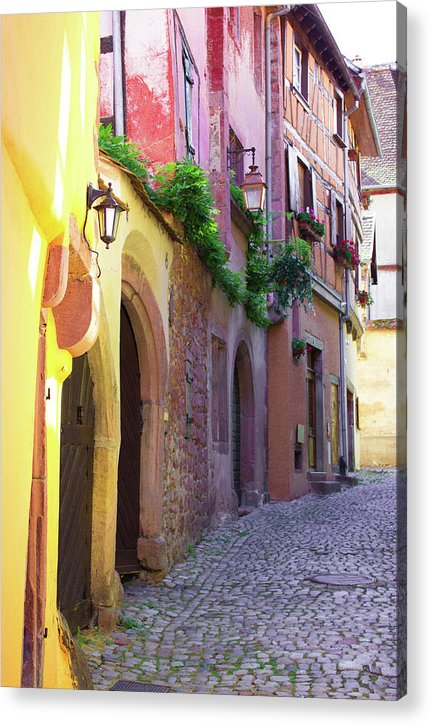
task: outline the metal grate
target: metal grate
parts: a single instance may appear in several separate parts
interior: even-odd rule
[[[326,585],[343,586],[356,586],[372,584],[374,582],[373,578],[365,575],[354,573],[329,573],[327,574],[320,574],[312,576],[309,580],[315,583]]]
[[[170,688],[158,685],[142,683],[143,682],[135,682],[124,680],[120,680],[114,684],[110,690],[113,691],[123,691],[144,692],[167,693],[173,691]]]

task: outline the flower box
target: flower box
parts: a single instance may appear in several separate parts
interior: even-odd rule
[[[352,240],[342,240],[337,243],[334,250],[334,257],[337,264],[345,268],[354,269],[359,266],[360,260],[357,251]]]
[[[305,221],[298,221],[301,236],[306,239],[312,240],[320,243],[322,236],[317,233],[312,227],[311,224]]]
[[[292,349],[293,356],[296,360],[300,358],[306,353],[306,340],[299,338],[293,338],[292,343]]]
[[[314,210],[307,207],[306,210],[302,209],[295,215],[299,226],[300,231],[306,239],[311,239],[315,241],[320,241],[325,232],[325,226],[324,222],[320,221],[315,214]]]

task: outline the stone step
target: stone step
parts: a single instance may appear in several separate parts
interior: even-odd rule
[[[325,480],[318,481],[309,481],[309,489],[311,493],[324,494],[339,492],[341,491],[341,481],[323,479]]]
[[[308,481],[312,482],[313,481],[318,481],[316,482],[325,481],[327,477],[327,476],[326,472],[312,471],[308,471],[307,474]]]
[[[339,481],[344,484],[354,485],[358,484],[358,478],[353,474],[349,474],[343,475],[339,474],[335,474],[335,480]]]

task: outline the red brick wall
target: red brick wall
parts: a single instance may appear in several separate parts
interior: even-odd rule
[[[271,499],[292,499],[308,492],[307,473],[307,437],[303,449],[303,466],[301,471],[294,471],[294,451],[297,423],[307,426],[306,371],[306,355],[298,360],[293,359],[291,350],[292,334],[292,312],[289,317],[283,324],[271,327],[269,333],[269,490]],[[323,341],[323,369],[325,425],[324,440],[324,459],[327,463],[325,470],[331,479],[331,466],[328,457],[327,423],[330,419],[330,375],[339,376],[339,339],[338,314],[315,296],[314,301],[315,315],[301,312],[299,336],[303,338],[306,332]]]

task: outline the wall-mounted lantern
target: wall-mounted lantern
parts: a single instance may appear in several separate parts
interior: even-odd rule
[[[256,165],[253,164],[249,167],[250,171],[245,174],[244,182],[241,187],[243,192],[246,208],[252,212],[263,211],[265,203],[265,192],[267,187],[264,181],[261,173]]]
[[[115,241],[118,229],[118,226],[121,213],[127,210],[128,208],[114,199],[111,182],[106,190],[95,189],[90,182],[87,192],[87,209],[89,210],[98,199],[103,199],[99,204],[94,207],[98,214],[99,231],[101,240],[106,244],[107,250],[110,244]]]
[[[243,192],[245,205],[247,210],[252,212],[263,211],[265,203],[265,191],[267,187],[259,170],[257,165],[255,165],[255,147],[250,148],[236,149],[227,149],[228,159],[232,155],[244,155],[248,153],[252,153],[252,165],[249,166],[250,171],[245,174],[241,188]]]

